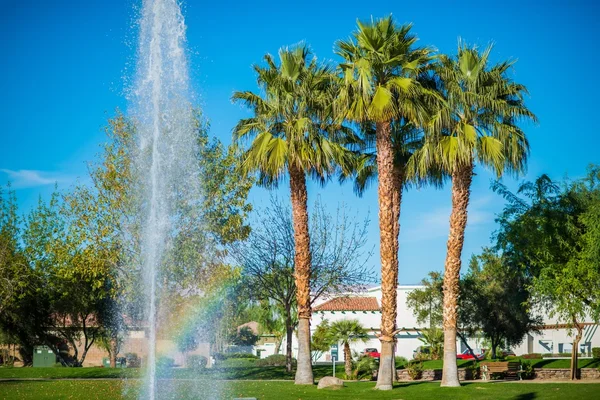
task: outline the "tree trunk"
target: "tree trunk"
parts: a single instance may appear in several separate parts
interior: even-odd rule
[[[346,379],[352,379],[352,358],[351,353],[350,346],[348,342],[344,342],[344,355],[345,369]]]
[[[378,122],[376,126],[376,143],[378,174],[378,193],[379,215],[382,297],[381,304],[382,313],[380,338],[382,348],[376,388],[380,390],[391,390],[393,386],[393,373],[392,368],[394,341],[396,327],[397,305],[397,281],[398,277],[397,250],[397,233],[398,219],[395,214],[395,210],[399,208],[399,199],[394,193],[396,185],[394,178],[394,155],[391,134],[391,127],[389,122]],[[398,201],[397,207],[393,206]]]
[[[441,386],[460,386],[456,358],[457,351],[456,346],[457,319],[461,258],[467,221],[467,214],[473,170],[473,165],[470,163],[463,166],[456,167],[452,174],[452,209],[450,219],[450,230],[447,245],[447,254],[445,262],[445,270],[443,284],[444,297],[443,302],[444,357],[443,369]]]
[[[292,372],[292,349],[293,333],[293,329],[291,317],[291,310],[287,310],[286,321],[286,371],[290,373]]]
[[[577,333],[574,339],[573,344],[571,362],[571,369],[570,376],[571,380],[575,380],[579,379],[578,372],[578,356],[579,344],[582,337],[583,330],[583,326],[579,324],[575,318],[573,318],[574,326],[577,331]]]
[[[403,168],[399,166],[394,166],[394,176],[393,180],[394,184],[393,195],[393,213],[394,231],[393,235],[394,245],[394,250],[393,255],[394,259],[393,264],[395,266],[394,282],[398,283],[399,263],[398,259],[399,245],[400,219],[403,186],[404,186],[405,173]],[[393,336],[393,348],[391,360],[392,378],[392,382],[397,382],[397,374],[395,364],[395,351],[397,344],[397,340],[394,334]]]
[[[110,360],[110,367],[112,368],[116,368],[116,361],[118,350],[118,344],[116,335],[112,335],[111,339],[110,340],[110,350],[109,354]]]
[[[295,252],[295,278],[298,313],[298,349],[297,366],[295,380],[295,384],[314,384],[310,344],[310,321],[311,315],[310,292],[311,259],[307,204],[307,196],[305,172],[291,162],[289,166],[291,199],[294,230]]]

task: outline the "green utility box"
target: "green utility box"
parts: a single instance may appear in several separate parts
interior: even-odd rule
[[[33,356],[33,367],[53,367],[56,363],[56,356],[50,348],[46,346],[35,346]]]

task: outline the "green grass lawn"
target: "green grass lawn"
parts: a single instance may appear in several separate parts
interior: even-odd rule
[[[318,390],[316,386],[296,386],[290,382],[230,381],[199,380],[179,381],[162,381],[158,384],[160,398],[209,400],[230,399],[237,397],[255,397],[259,400],[289,400],[334,399],[347,400],[360,399],[387,400],[498,399],[524,400],[531,399],[565,400],[570,399],[596,399],[600,390],[600,384],[572,384],[566,383],[544,384],[511,382],[503,383],[468,383],[460,388],[440,388],[438,383],[427,383],[419,382],[397,384],[393,391],[381,392],[373,390],[374,383],[349,383],[341,390]],[[0,399],[44,400],[48,399],[96,399],[109,400],[137,398],[139,381],[113,380],[64,380],[62,381],[12,381],[0,382]]]

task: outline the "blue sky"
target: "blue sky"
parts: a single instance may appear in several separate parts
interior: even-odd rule
[[[266,52],[275,53],[279,47],[304,41],[310,44],[319,59],[335,61],[333,41],[348,37],[355,28],[356,20],[393,14],[400,23],[411,22],[421,44],[434,46],[442,52],[454,52],[458,36],[473,44],[495,43],[494,59],[518,59],[513,78],[527,86],[531,94],[528,104],[541,120],[539,126],[526,126],[532,148],[527,180],[545,172],[554,178],[582,176],[589,162],[599,162],[600,131],[592,121],[597,114],[596,94],[600,89],[595,70],[599,64],[600,8],[594,1],[546,2],[506,1],[499,3],[472,1],[386,2],[326,2],[221,1],[208,5],[189,0],[185,5],[193,83],[200,104],[211,123],[211,133],[228,144],[234,124],[248,112],[229,101],[232,91],[256,89],[252,67]],[[102,128],[117,107],[126,110],[125,91],[135,57],[135,1],[64,1],[1,0],[0,27],[1,80],[0,105],[2,145],[0,149],[0,182],[11,180],[24,210],[32,206],[39,195],[48,196],[55,181],[62,188],[68,188],[76,179],[85,180],[86,162],[93,159],[103,138]],[[401,217],[400,283],[417,283],[428,271],[443,269],[451,194],[446,190],[412,190],[405,194]],[[479,168],[475,177],[463,259],[487,244],[495,227],[494,216],[502,207],[502,200],[488,189],[492,174]],[[378,270],[378,235],[376,191],[374,187],[360,199],[353,194],[351,186],[331,182],[324,188],[309,184],[310,201],[319,195],[334,209],[341,200],[364,216],[370,211],[370,246],[375,245],[375,255],[369,262]],[[268,203],[268,192],[255,188],[250,195],[257,207]],[[505,181],[514,188],[516,180],[505,177]],[[278,194],[289,196],[284,185]]]

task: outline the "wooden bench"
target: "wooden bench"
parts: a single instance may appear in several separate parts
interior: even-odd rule
[[[482,380],[488,380],[491,378],[491,374],[498,373],[503,374],[505,378],[510,378],[517,379],[521,380],[521,365],[519,361],[507,361],[505,362],[483,362],[480,364]]]

